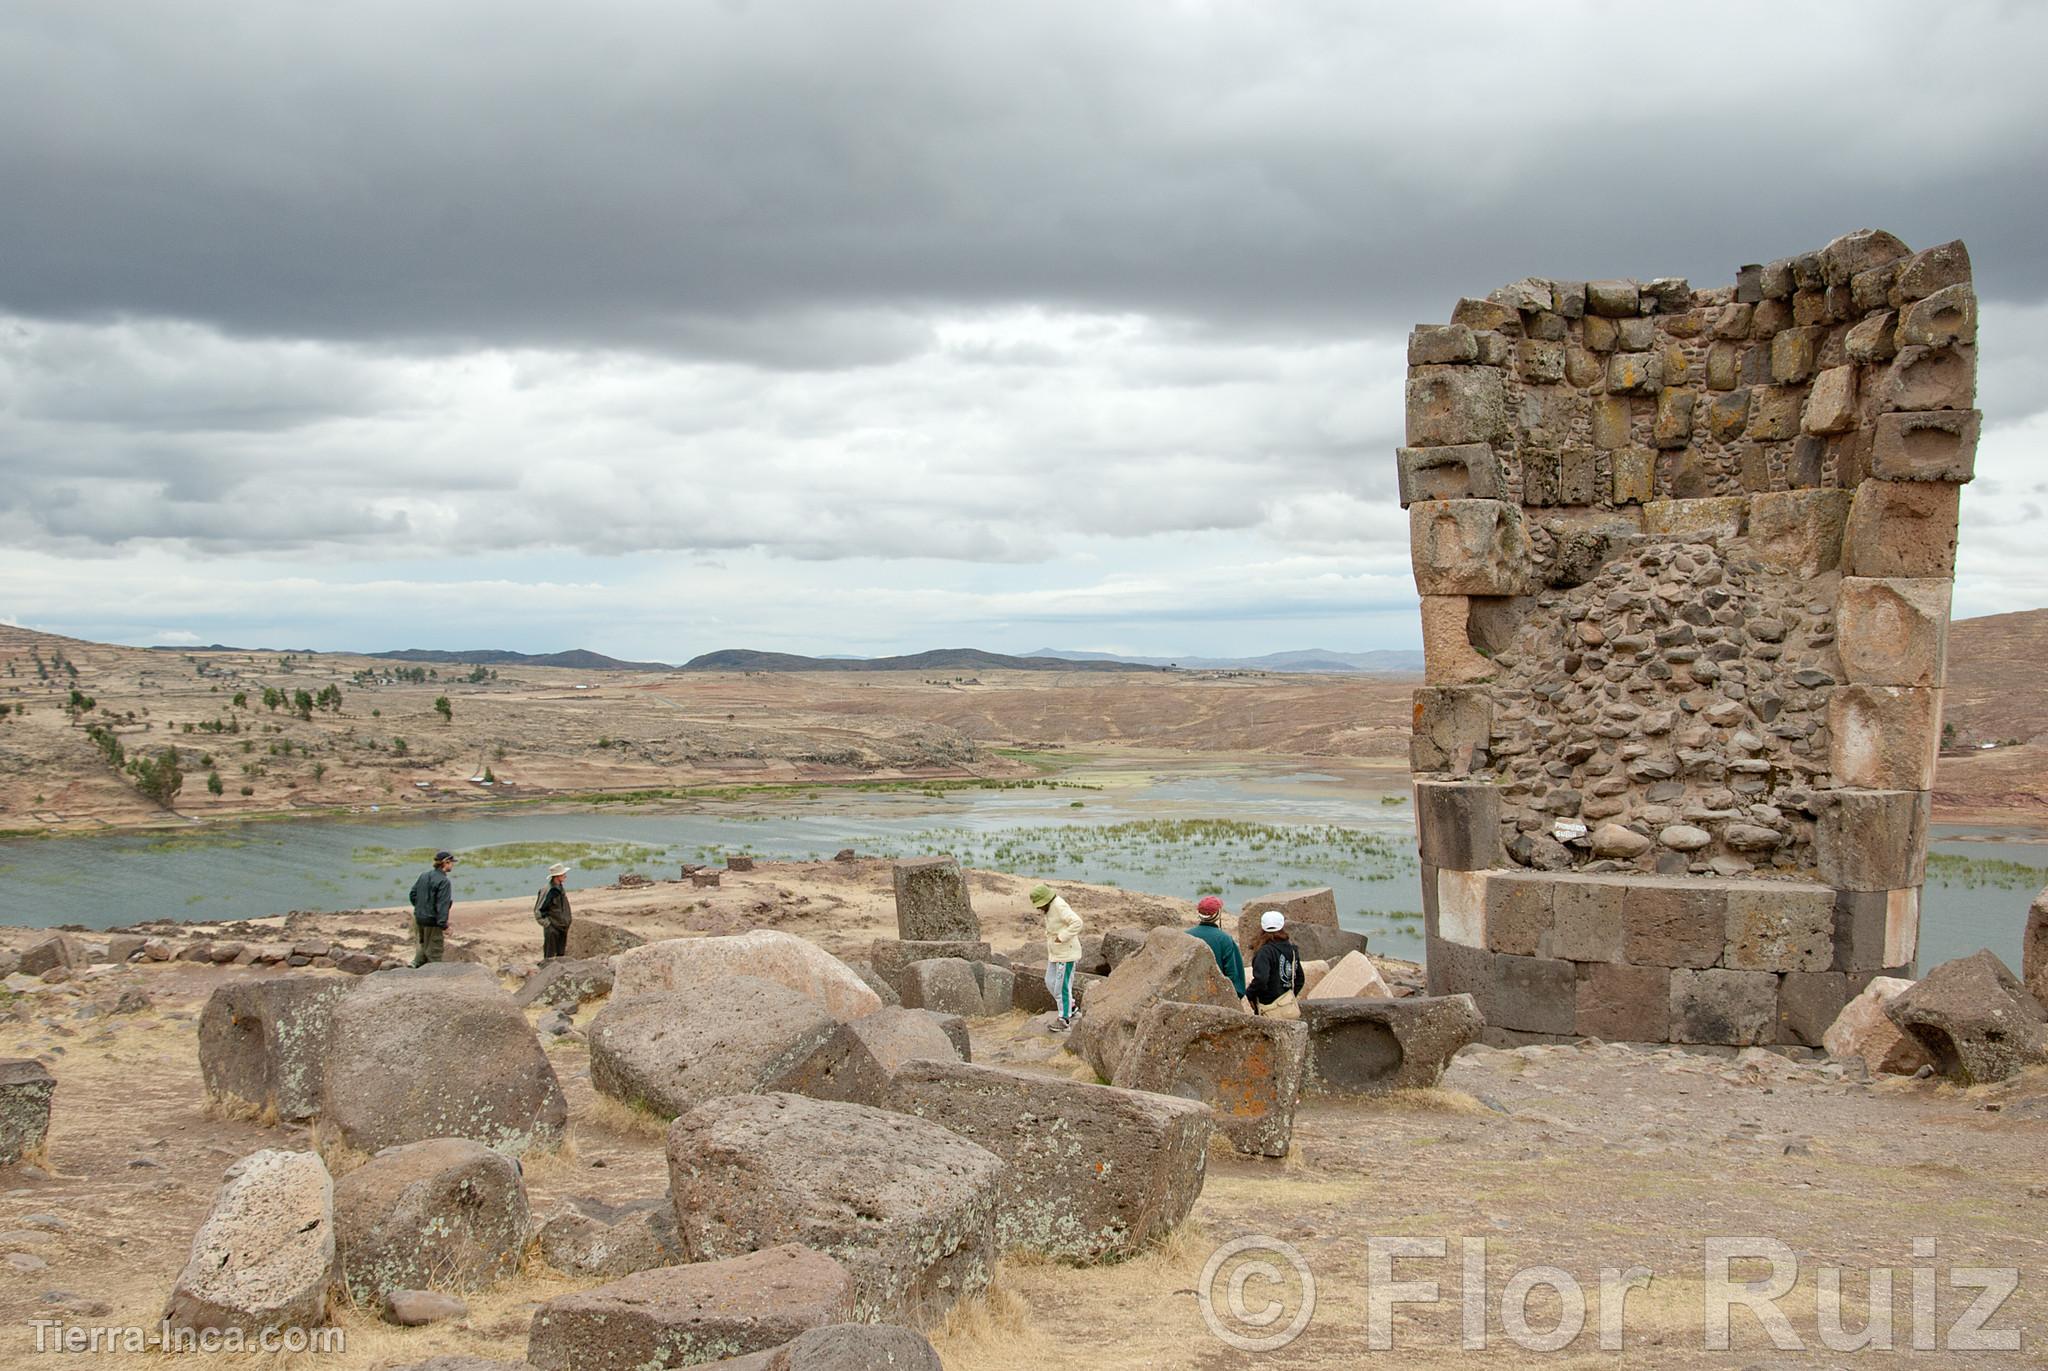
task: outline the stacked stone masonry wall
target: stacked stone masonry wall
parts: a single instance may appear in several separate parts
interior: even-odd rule
[[[1890,234],[1863,229],[1799,257],[1739,270],[1734,286],[1695,291],[1684,280],[1565,282],[1529,279],[1457,305],[1448,324],[1419,326],[1410,337],[1406,443],[1397,458],[1424,631],[1428,683],[1416,693],[1412,744],[1433,988],[1472,991],[1496,1029],[1702,1042],[1810,1042],[1871,975],[1911,970],[1941,703],[1960,487],[1974,474],[1976,308],[1967,249],[1958,241],[1916,253]],[[1589,891],[1611,891],[1619,926],[1604,941],[1539,929],[1532,908],[1577,910]],[[1697,926],[1678,944],[1630,929],[1679,918],[1657,902],[1677,900]]]

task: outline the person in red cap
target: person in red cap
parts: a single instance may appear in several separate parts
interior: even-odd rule
[[[1223,901],[1214,896],[1205,896],[1197,904],[1199,922],[1190,932],[1208,945],[1223,975],[1230,981],[1240,1000],[1247,994],[1242,955],[1235,938],[1221,928],[1219,921],[1224,909]]]

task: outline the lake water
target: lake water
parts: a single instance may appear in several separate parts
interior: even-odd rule
[[[1419,960],[1422,951],[1411,809],[1397,778],[1266,767],[1166,766],[1134,770],[1075,774],[1075,787],[931,792],[832,791],[770,796],[671,810],[479,811],[197,827],[173,832],[0,842],[0,923],[104,928],[156,918],[211,920],[401,904],[413,879],[437,846],[465,856],[456,876],[458,900],[519,895],[536,890],[548,862],[565,859],[578,869],[576,884],[606,884],[626,870],[671,876],[682,861],[716,861],[731,851],[785,859],[826,858],[845,846],[876,857],[952,852],[969,865],[1186,897],[1218,892],[1231,908],[1264,891],[1327,883],[1336,889],[1344,925],[1370,933],[1375,950]],[[2026,904],[2048,878],[2048,836],[2036,830],[1937,827],[1934,864],[1925,893],[1920,966],[1988,947],[2016,967]]]

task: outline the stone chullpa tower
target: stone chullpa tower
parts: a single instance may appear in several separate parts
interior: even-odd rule
[[[1415,693],[1412,746],[1431,994],[1471,992],[1495,1029],[1644,1041],[1814,1045],[1844,1003],[1876,974],[1913,974],[1961,489],[1973,474],[1976,304],[1962,242],[1915,252],[1889,233],[1862,229],[1796,258],[1739,269],[1734,286],[1695,291],[1685,280],[1523,281],[1456,306],[1450,324],[1417,327],[1409,340],[1407,444],[1397,455],[1425,636],[1427,685]]]

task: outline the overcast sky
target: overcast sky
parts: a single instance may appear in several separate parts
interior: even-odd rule
[[[1520,276],[1684,275],[1700,286],[1868,225],[1921,245],[1967,238],[1983,298],[1979,480],[1966,490],[1958,616],[2048,605],[2048,250],[2048,6],[2029,4],[1204,4],[386,0],[15,0],[0,9],[0,619],[94,640],[326,647],[576,647],[673,661],[722,646],[862,654],[956,645],[1207,655],[1410,646],[1420,641],[1393,471],[1407,326]]]

